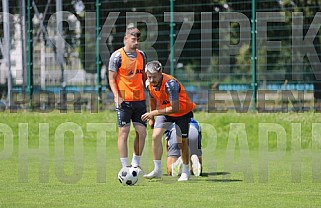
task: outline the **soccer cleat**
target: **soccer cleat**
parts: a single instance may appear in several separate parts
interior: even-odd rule
[[[155,172],[154,170],[148,174],[144,175],[143,177],[147,179],[157,178],[161,178],[162,176],[162,171]]]
[[[188,181],[189,179],[189,177],[190,175],[186,173],[182,173],[179,179],[177,180],[180,181]]]
[[[180,175],[182,172],[182,165],[183,165],[181,157],[179,157],[172,165],[172,176],[175,176],[173,177]]]
[[[199,161],[199,159],[197,155],[193,155],[191,156],[192,168],[193,172],[195,176],[200,176],[201,172],[201,165]]]

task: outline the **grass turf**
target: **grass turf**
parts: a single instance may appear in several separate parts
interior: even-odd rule
[[[116,180],[120,165],[117,150],[117,132],[114,112],[107,111],[100,113],[64,113],[54,112],[46,114],[40,113],[2,113],[0,140],[0,207],[143,207],[289,207],[321,207],[321,177],[319,172],[321,164],[318,160],[320,153],[319,125],[321,119],[319,114],[310,113],[250,114],[224,113],[219,114],[207,113],[196,113],[195,117],[203,126],[203,145],[204,177],[191,177],[191,181],[179,183],[176,178],[165,176],[160,180],[148,180],[141,178],[136,186],[123,186]],[[142,160],[142,166],[145,172],[152,170],[153,166],[151,153],[150,128]],[[48,141],[46,132],[39,137],[39,125],[48,126]],[[93,128],[107,131],[106,138],[99,137]],[[293,142],[299,139],[302,150],[301,156],[297,156],[298,149]],[[271,129],[266,146],[263,142],[266,129]],[[21,145],[25,134],[28,134],[28,147]],[[130,153],[132,148],[133,132],[130,133],[129,146]],[[11,144],[9,128],[12,132],[14,144]],[[165,173],[165,155],[163,161],[163,173]],[[75,139],[72,131],[79,136]],[[3,131],[8,133],[6,138]]]

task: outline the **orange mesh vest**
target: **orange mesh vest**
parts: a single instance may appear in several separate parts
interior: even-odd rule
[[[196,104],[191,101],[188,96],[183,85],[177,80],[172,76],[163,73],[163,78],[161,86],[159,91],[156,91],[152,85],[149,85],[149,89],[151,96],[157,100],[157,103],[158,109],[163,109],[169,106],[171,106],[168,94],[167,93],[165,87],[165,83],[169,80],[174,79],[178,82],[180,86],[179,97],[179,112],[171,114],[167,114],[168,116],[177,117],[184,115],[188,113],[193,110],[196,106]]]
[[[143,58],[140,52],[136,49],[136,54],[137,54],[136,58],[129,58],[126,54],[123,48],[122,48],[118,50],[120,52],[121,58],[121,65],[118,71],[116,78],[116,83],[118,87],[119,92],[124,101],[140,101],[145,100],[145,96],[142,82],[143,62]]]

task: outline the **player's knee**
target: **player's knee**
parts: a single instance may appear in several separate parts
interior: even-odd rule
[[[158,135],[152,135],[152,140],[155,141],[160,141],[161,139],[162,138]]]
[[[136,133],[139,137],[140,138],[146,138],[147,134],[147,132],[145,131],[136,131]]]
[[[159,140],[161,140],[163,135],[163,133],[161,132],[157,132],[153,131],[152,137],[153,141],[154,139]]]
[[[176,144],[178,145],[179,149],[182,149],[183,148],[183,144],[181,143]]]
[[[129,134],[129,131],[119,131],[118,134],[118,138],[121,139],[127,139]]]

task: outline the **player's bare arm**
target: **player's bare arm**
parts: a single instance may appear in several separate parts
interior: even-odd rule
[[[154,119],[155,116],[164,115],[166,115],[178,112],[179,110],[179,101],[177,100],[178,101],[173,101],[171,102],[171,106],[169,106],[163,109],[156,109],[146,113],[143,116],[142,114],[142,119],[143,121],[147,121],[151,119]]]
[[[116,72],[109,70],[109,84],[114,96],[114,102],[117,104],[121,104],[123,101],[122,97],[119,94],[118,88],[116,84],[116,80],[117,72]]]

